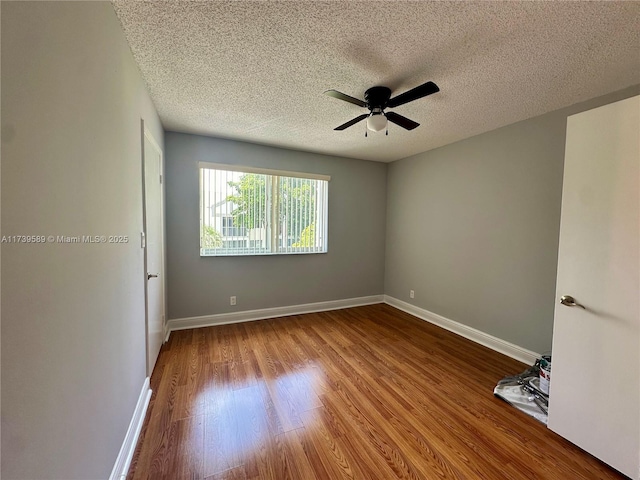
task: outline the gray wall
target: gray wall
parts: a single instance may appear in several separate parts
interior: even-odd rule
[[[551,350],[565,139],[566,119],[569,115],[637,94],[638,86],[493,131],[392,163],[388,172],[385,290],[386,294],[539,353]],[[409,299],[409,289],[415,290],[415,299]]]
[[[140,119],[144,117],[158,142],[164,140],[161,126],[113,10],[109,2],[2,2],[2,172],[2,235],[130,235],[129,244],[2,244],[2,403],[2,479],[106,479],[109,475],[121,446],[145,378],[145,351],[143,253],[138,239],[142,226],[142,192]]]
[[[166,132],[166,188],[168,291],[169,319],[181,318],[366,296],[383,293],[384,272],[386,191],[386,164],[320,155],[207,137]],[[198,165],[200,161],[233,164],[332,175],[329,183],[328,254],[228,257],[199,257],[199,176]],[[231,307],[228,301],[231,295],[237,295],[237,306]]]

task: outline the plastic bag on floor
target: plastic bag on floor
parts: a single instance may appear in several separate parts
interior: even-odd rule
[[[540,359],[534,365],[520,374],[506,377],[499,381],[497,385],[494,389],[494,395],[503,400],[546,425],[548,416],[548,406],[549,400],[548,396],[540,390],[540,383],[539,371]]]

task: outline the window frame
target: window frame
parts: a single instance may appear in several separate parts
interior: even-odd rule
[[[199,257],[231,257],[254,256],[318,254],[328,253],[328,220],[329,198],[329,184],[331,179],[329,175],[312,173],[271,169],[241,165],[227,164],[199,161],[198,165],[199,183],[199,206],[200,212],[199,227],[200,231],[199,238]],[[246,247],[247,251],[230,253],[204,253],[206,249],[202,247],[202,230],[204,223],[205,210],[203,197],[204,189],[204,169],[232,172],[242,174],[249,174],[266,175],[278,178],[283,177],[322,181],[326,182],[320,195],[324,204],[320,208],[316,207],[316,215],[323,217],[315,219],[316,225],[320,225],[320,232],[318,236],[322,239],[320,247],[293,247],[301,250],[293,250],[290,245],[284,247],[278,242],[267,242],[271,245],[263,248],[266,250],[271,247],[271,251],[257,251],[250,246]],[[266,229],[272,232],[272,222],[270,222]],[[221,218],[231,216],[230,212],[223,214]],[[279,227],[273,235],[278,238]],[[251,245],[252,239],[249,239],[247,244]],[[244,228],[248,227],[230,227],[234,228]]]

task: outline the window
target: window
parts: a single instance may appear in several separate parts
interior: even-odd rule
[[[225,237],[246,237],[246,228],[240,227],[235,226],[234,216],[226,216],[222,218],[222,235]]]
[[[200,256],[211,256],[319,253],[327,253],[327,234],[328,176],[206,163],[200,163]]]

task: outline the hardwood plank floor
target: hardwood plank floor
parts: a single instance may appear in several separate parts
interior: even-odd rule
[[[153,394],[128,479],[241,479],[245,480],[422,479],[615,479],[624,477],[522,413],[494,397],[492,391],[499,378],[525,370],[525,365],[381,303],[364,307],[175,332],[163,347],[150,382]]]

